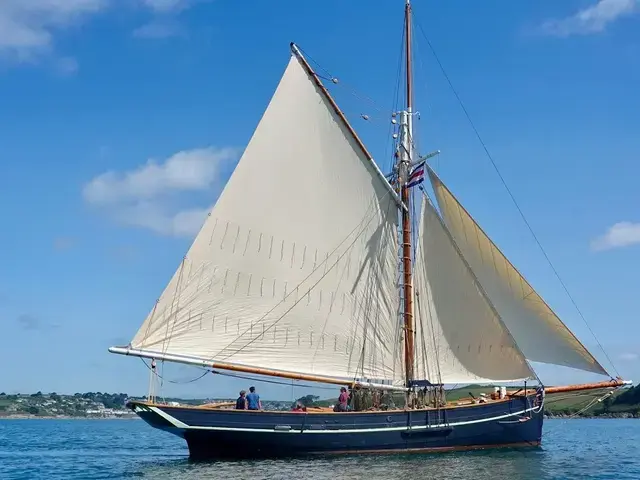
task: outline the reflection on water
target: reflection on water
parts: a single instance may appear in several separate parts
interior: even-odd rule
[[[0,479],[111,479],[132,478],[155,479],[266,479],[270,480],[307,478],[320,479],[386,479],[405,478],[449,480],[476,479],[544,480],[585,479],[640,479],[640,420],[628,419],[596,420],[550,420],[545,423],[544,445],[541,449],[486,451],[460,453],[395,455],[370,455],[278,460],[198,462],[188,461],[186,448],[182,440],[149,427],[144,422],[132,420],[14,420],[0,421]]]
[[[541,468],[543,464],[540,457],[544,455],[543,451],[531,452],[524,454],[514,451],[506,451],[497,453],[478,452],[423,455],[392,455],[316,458],[289,460],[194,462],[182,460],[165,460],[138,465],[139,469],[126,473],[130,477],[188,479],[235,478],[284,479],[299,478],[328,479],[371,479],[375,478],[394,479],[418,478],[425,479],[431,478],[444,479],[491,478],[534,479],[547,478]]]

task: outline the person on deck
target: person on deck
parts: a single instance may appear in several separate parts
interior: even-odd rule
[[[262,407],[259,395],[255,391],[255,387],[251,385],[250,389],[250,393],[246,397],[248,410],[262,410]]]
[[[339,412],[346,412],[348,409],[348,400],[349,396],[348,395],[347,390],[345,387],[341,387],[337,405],[335,406],[334,411]]]
[[[240,395],[236,401],[236,404],[235,409],[242,410],[246,410],[247,408],[247,401],[246,396],[245,398],[246,392],[242,389],[239,393],[239,395]]]

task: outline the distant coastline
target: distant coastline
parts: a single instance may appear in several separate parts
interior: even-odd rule
[[[113,394],[98,392],[77,393],[73,395],[64,395],[53,392],[47,393],[37,392],[33,394],[7,394],[3,392],[0,395],[0,419],[32,419],[119,418],[136,418],[135,414],[125,407],[128,395],[124,393]]]
[[[75,416],[48,416],[26,415],[0,415],[0,421],[5,420],[101,420],[141,420],[136,414],[108,417],[99,417],[95,416],[91,417]]]
[[[5,420],[95,420],[99,421],[110,420],[142,420],[138,416],[134,414],[115,416],[102,417],[98,416],[48,416],[26,415],[15,414],[17,415],[0,415],[0,421]],[[553,414],[545,414],[545,419],[558,420],[576,420],[599,419],[640,419],[640,415],[635,415],[628,413],[619,413],[615,414],[587,415]]]
[[[87,392],[70,395],[37,392],[32,394],[8,394],[0,391],[0,420],[7,419],[25,420],[36,419],[135,419],[139,417],[126,407],[126,402],[137,398],[124,393]],[[589,394],[569,396],[565,394],[547,395],[545,401],[545,417],[550,419],[597,418],[609,419],[614,418],[640,418],[640,386],[618,390],[614,392],[600,391]],[[293,404],[299,402],[308,407],[331,407],[338,399],[321,399],[315,395],[307,395],[294,400],[284,401],[262,400],[264,410],[289,410]],[[464,398],[477,398],[492,391],[493,385],[468,385],[463,387],[447,390],[446,396],[449,401],[454,401]],[[234,401],[234,399],[222,398],[183,399],[179,398],[163,398],[168,404],[197,405]]]
[[[572,415],[570,414],[561,414],[545,413],[545,419],[640,419],[640,415],[626,412],[621,412],[619,413],[593,414]]]
[[[124,393],[87,392],[70,395],[37,392],[33,394],[8,394],[0,392],[0,420],[7,419],[19,419],[23,420],[38,419],[138,419],[139,417],[126,407],[127,400],[137,399]],[[229,399],[196,399],[162,398],[168,403],[196,405],[234,401]],[[276,401],[262,400],[263,408],[270,410],[287,410],[291,408],[292,401]]]

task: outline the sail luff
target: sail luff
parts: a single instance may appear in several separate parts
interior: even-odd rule
[[[508,336],[512,343],[513,347],[525,362],[532,376],[536,375],[534,370],[526,359],[526,357],[500,315],[498,311],[487,294],[479,280],[457,244],[454,238],[443,219],[439,215],[435,214],[436,217],[442,229],[446,235],[457,254],[460,260],[464,265],[474,282],[476,287],[487,304],[504,331]],[[429,202],[428,196],[424,195],[424,202]]]
[[[400,328],[397,316],[398,208],[397,197],[299,55],[292,55],[275,91],[238,164],[175,274],[132,340],[131,348],[175,355],[189,355],[215,362],[266,366],[273,370],[328,377],[381,379],[398,384],[403,375],[396,343]]]
[[[463,254],[499,312],[507,327],[526,356],[531,361],[566,366],[604,375],[610,376],[606,370],[562,321],[491,239],[442,181],[432,168],[427,166],[428,173],[445,223],[460,247]],[[513,281],[519,284],[518,294],[514,289]]]
[[[293,54],[297,57],[305,71],[313,80],[332,107],[339,118],[365,156],[374,168],[376,173],[387,187],[390,193],[397,203],[399,207],[406,210],[408,206],[402,202],[400,197],[393,187],[382,172],[371,154],[334,99],[319,77],[310,65],[296,44],[291,41],[290,47]]]
[[[419,351],[417,370],[421,377],[433,383],[447,384],[464,383],[521,381],[536,376],[533,371],[468,265],[432,204],[423,196],[419,232],[420,242],[417,246],[415,271],[416,275],[417,314],[420,320],[417,324],[418,340],[424,348]]]

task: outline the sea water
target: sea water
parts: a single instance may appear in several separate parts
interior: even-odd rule
[[[188,460],[186,445],[181,439],[154,429],[139,420],[17,420],[0,420],[0,479],[52,479],[184,479],[253,479],[333,479],[435,479],[439,480],[484,479],[534,480],[559,479],[640,479],[640,419],[599,419],[545,420],[543,448],[530,451],[499,450],[458,453],[394,455],[371,455],[284,460],[193,462]]]

